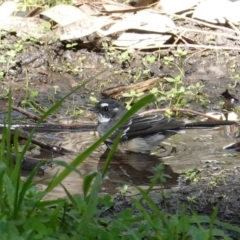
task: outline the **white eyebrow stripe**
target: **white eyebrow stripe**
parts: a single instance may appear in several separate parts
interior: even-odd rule
[[[103,107],[109,106],[109,104],[107,103],[101,103],[100,106]]]

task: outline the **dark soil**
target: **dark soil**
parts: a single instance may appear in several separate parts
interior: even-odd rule
[[[16,55],[16,61],[8,64],[0,62],[0,67],[4,74],[0,93],[3,102],[6,102],[6,89],[11,87],[13,91],[14,105],[20,105],[21,101],[25,99],[32,100],[46,107],[50,107],[55,102],[71,91],[79,84],[101,72],[103,73],[94,78],[84,87],[66,101],[53,118],[59,120],[61,116],[65,116],[66,112],[72,117],[75,109],[81,106],[89,106],[94,104],[89,100],[89,96],[100,97],[100,93],[107,88],[139,82],[155,77],[162,78],[166,76],[176,77],[180,72],[175,65],[166,65],[163,60],[164,56],[172,56],[177,51],[145,52],[135,52],[129,54],[129,58],[124,60],[120,58],[121,52],[116,50],[112,52],[108,49],[80,49],[80,44],[73,49],[67,49],[66,44],[59,42],[47,45],[29,41],[23,43],[23,50]],[[210,215],[215,206],[219,206],[218,218],[222,221],[240,225],[240,180],[238,168],[232,168],[221,173],[221,178],[209,175],[195,183],[179,183],[177,187],[165,190],[169,198],[163,200],[159,191],[154,191],[149,195],[160,208],[175,214],[181,210],[181,205],[185,203],[188,213],[195,211],[199,214]],[[240,92],[239,78],[232,78],[240,73],[238,52],[218,50],[194,50],[189,47],[187,58],[183,61],[175,59],[176,65],[181,65],[185,72],[184,85],[188,86],[192,84],[200,83],[204,85],[202,95],[210,101],[206,106],[202,106],[194,97],[189,99],[189,108],[200,111],[215,109],[221,109],[220,102],[224,101],[221,95],[227,88],[239,100]],[[2,39],[2,47],[0,51],[0,55],[6,56],[6,51],[14,49],[14,45],[18,40],[14,34],[6,34]],[[131,205],[129,198],[117,199],[113,209],[104,214],[112,216]],[[153,54],[158,59],[153,63],[142,61],[145,57]],[[39,95],[34,98],[28,95],[30,90],[38,91]],[[93,116],[87,112],[82,113],[88,120],[92,120]],[[168,102],[161,102],[158,107],[167,106]],[[59,90],[55,94],[53,86],[59,86]],[[163,88],[170,89],[171,85],[165,84]],[[190,202],[189,197],[194,198],[194,201]],[[237,240],[240,236],[233,235]],[[2,104],[2,111],[4,111],[4,104]]]
[[[221,181],[214,186],[209,183],[212,181],[216,181],[216,177],[205,179],[193,184],[183,186],[175,187],[171,189],[164,190],[164,199],[162,190],[152,191],[149,195],[155,204],[164,212],[174,214],[181,213],[184,205],[186,208],[186,213],[190,215],[194,212],[198,213],[200,215],[204,215],[211,216],[215,207],[219,208],[217,218],[222,221],[230,223],[239,226],[240,222],[240,195],[239,172],[231,171],[223,177]],[[104,215],[114,218],[120,212],[127,208],[132,207],[131,198],[127,197],[120,197],[115,200],[114,206],[109,210],[104,213]],[[237,233],[228,229],[227,232],[233,239],[240,239],[240,233]],[[143,204],[146,209],[150,210],[148,204]],[[134,196],[140,200],[141,196]],[[137,214],[137,209],[135,213]]]

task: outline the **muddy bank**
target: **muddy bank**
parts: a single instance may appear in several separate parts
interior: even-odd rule
[[[211,50],[197,51],[188,48],[187,58],[182,59],[174,56],[177,52],[172,50],[160,51],[128,52],[124,54],[120,51],[107,48],[103,49],[83,49],[80,43],[71,49],[66,48],[67,43],[56,42],[50,45],[27,41],[22,43],[22,51],[16,51],[16,58],[13,62],[9,57],[9,64],[0,63],[3,74],[1,91],[2,101],[6,103],[7,89],[12,86],[15,105],[23,106],[22,100],[37,103],[41,106],[48,108],[62,97],[87,79],[102,71],[104,72],[95,78],[64,102],[60,109],[51,117],[52,121],[61,122],[90,121],[96,123],[96,117],[87,111],[80,111],[82,106],[90,106],[94,104],[90,96],[99,98],[101,92],[107,88],[145,81],[152,78],[158,78],[157,87],[163,91],[173,89],[176,85],[161,81],[164,77],[170,77],[174,78],[180,74],[179,70],[176,66],[180,66],[184,73],[182,87],[195,86],[194,92],[186,97],[187,103],[186,107],[200,111],[222,110],[223,99],[221,93],[228,89],[236,98],[240,99],[239,73],[239,61],[238,52],[234,51]],[[165,203],[168,207],[168,211],[173,213],[181,210],[181,205],[186,204],[189,213],[193,210],[201,214],[211,215],[213,207],[219,204],[219,220],[239,224],[239,179],[237,170],[239,154],[231,156],[221,169],[216,162],[219,176],[212,178],[211,174],[205,174],[203,179],[189,185],[181,184],[177,187],[172,185],[170,189],[165,190],[169,197],[163,200],[159,190],[149,194],[160,209],[164,209]],[[235,140],[224,137],[220,139],[211,133],[210,141],[206,146],[202,139],[193,146],[188,144],[194,142],[198,136],[208,140],[209,133],[196,132],[184,139],[179,140],[179,136],[176,136],[177,142],[171,139],[170,144],[176,146],[165,155],[170,157],[162,161],[168,164],[177,176],[186,169],[193,168],[202,169],[207,160],[219,160],[220,164],[223,156],[222,147]],[[83,175],[73,174],[63,183],[73,195],[82,191],[82,177],[92,171],[96,171],[100,157],[104,151],[102,147],[78,169]],[[64,139],[52,144],[63,146],[79,154],[91,144],[96,138],[93,133],[85,135],[69,134],[64,133]],[[14,47],[19,39],[13,34],[6,34],[2,40],[1,55],[6,56],[6,51]],[[104,214],[112,216],[129,206],[131,198],[121,199],[116,198],[114,208]],[[165,99],[154,103],[154,108],[172,105],[174,102]],[[141,181],[139,166],[133,165],[131,174],[133,178],[137,176]],[[64,192],[60,186],[52,193],[51,198],[64,196]],[[59,159],[69,163],[77,155]],[[33,107],[29,104],[25,104],[26,110],[33,111]],[[40,186],[43,190],[50,181],[49,179]],[[201,83],[201,88],[196,89],[197,83]],[[53,175],[64,167],[54,170]],[[51,176],[51,172],[47,172],[46,177]],[[38,95],[31,95],[35,90]],[[18,115],[14,115],[14,119],[18,119]],[[147,167],[143,163],[142,170]],[[173,56],[173,62],[168,59]]]
[[[123,52],[111,48],[91,50],[83,49],[80,44],[71,49],[66,48],[67,43],[63,43],[57,42],[51,45],[43,44],[38,44],[30,41],[22,42],[20,50],[16,49],[14,59],[6,55],[6,51],[19,44],[19,39],[13,34],[7,34],[3,37],[2,44],[1,55],[5,57],[9,64],[4,63],[0,63],[2,71],[2,80],[3,84],[0,93],[4,97],[6,94],[6,88],[12,87],[16,106],[26,98],[48,107],[68,93],[76,86],[82,83],[87,79],[103,71],[103,73],[92,80],[64,103],[63,108],[58,111],[65,115],[67,113],[62,110],[70,107],[74,101],[76,108],[89,103],[89,96],[94,96],[99,97],[101,92],[107,88],[139,82],[152,78],[159,78],[158,87],[164,91],[171,89],[173,85],[162,80],[163,77],[172,77],[174,78],[180,74],[179,67],[184,73],[183,87],[194,86],[193,94],[186,97],[189,107],[193,106],[195,110],[204,110],[214,108],[219,110],[219,104],[222,100],[221,93],[228,89],[238,98],[240,97],[239,88],[239,81],[238,52],[217,50],[194,51],[190,49],[186,49],[187,55],[181,58],[176,57],[177,51],[170,51],[165,50],[152,52]],[[156,103],[155,107],[168,106],[170,99],[164,99]],[[33,97],[31,91],[37,91],[37,95]],[[69,109],[68,115],[73,114],[71,109]],[[196,87],[197,82],[201,87]]]
[[[217,176],[210,178],[201,180],[188,186],[180,184],[180,186],[164,190],[164,199],[162,190],[154,190],[149,195],[158,208],[164,212],[174,214],[181,213],[184,204],[187,214],[192,215],[193,211],[198,214],[201,215],[211,216],[213,212],[214,207],[218,207],[217,219],[227,223],[230,223],[239,226],[240,222],[240,200],[239,196],[240,192],[240,187],[239,180],[240,182],[239,171],[228,171],[230,172],[223,176]],[[125,209],[133,206],[130,197],[124,197],[119,195],[116,199],[114,205],[111,209],[104,212],[103,216],[115,218],[116,214],[120,213]],[[226,231],[232,239],[240,239],[240,233],[233,232],[225,229]],[[143,206],[151,212],[149,207],[143,200]],[[137,216],[138,212],[136,209],[133,214]],[[140,200],[142,196],[136,196],[134,197]]]

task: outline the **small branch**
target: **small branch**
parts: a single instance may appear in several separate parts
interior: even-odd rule
[[[36,120],[34,121],[39,121],[40,117],[34,114],[30,113],[29,112],[24,110],[24,109],[14,106],[12,106],[12,109],[26,116],[31,119]],[[49,123],[53,123],[53,122],[45,120],[44,122]]]
[[[238,40],[240,40],[240,37],[239,36],[235,36],[227,33],[222,33],[211,31],[209,31],[197,29],[189,28],[177,27],[172,30],[176,30],[180,32],[180,34],[183,30],[184,32],[185,33],[190,32],[194,32],[203,34],[208,35],[213,35],[220,36],[233,39]]]
[[[53,145],[46,143],[40,141],[35,139],[33,139],[32,138],[31,143],[36,145],[42,148],[43,149],[50,151],[54,153],[57,153],[63,155],[67,154],[71,154],[74,152],[72,151],[71,151],[59,146]],[[27,140],[29,136],[28,135],[24,136],[26,135],[19,135],[19,139],[22,140]]]
[[[223,50],[240,50],[240,47],[217,46],[206,45],[190,44],[179,44],[176,46],[173,47],[183,48],[185,47],[192,48],[199,48],[206,49]],[[162,44],[164,45],[160,45],[153,47],[154,46],[144,47],[144,49],[151,49],[155,48],[155,49],[159,48],[161,49],[156,51],[158,52],[160,52],[165,48],[169,48],[174,46],[172,45],[174,44]],[[119,49],[126,50],[126,47],[116,47],[116,49]],[[128,49],[130,49],[129,47]]]
[[[182,16],[184,15],[170,14],[173,16],[177,18],[182,19],[193,22],[199,24],[201,24],[208,27],[215,29],[221,30],[225,32],[228,31],[234,33],[236,33],[236,31],[230,28],[225,27],[216,25],[217,24],[213,24],[209,23],[199,20],[188,17]]]

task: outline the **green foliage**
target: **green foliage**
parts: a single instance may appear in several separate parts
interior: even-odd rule
[[[184,173],[184,177],[186,181],[197,182],[198,180],[197,174],[199,173],[199,170],[194,168],[195,169],[186,170]]]
[[[187,55],[187,51],[183,50],[179,48],[178,47],[177,52],[175,55],[176,57],[181,58],[185,58]]]
[[[96,104],[98,101],[96,97],[94,92],[91,92],[91,94],[89,98],[92,103]]]
[[[0,71],[0,79],[3,79],[5,73],[2,71]]]
[[[0,63],[6,63],[7,61],[5,57],[4,56],[0,56]]]
[[[152,64],[153,63],[156,61],[156,56],[152,55],[147,55],[144,60],[148,63]]]
[[[77,43],[68,43],[67,45],[66,43],[66,48],[70,48],[75,49],[75,45],[76,46],[79,44]]]
[[[25,11],[33,9],[37,8],[35,7],[38,6],[42,6],[46,8],[48,8],[54,6],[58,4],[72,4],[72,1],[70,0],[55,0],[48,2],[47,2],[44,0],[14,0],[19,6],[21,11]]]
[[[237,85],[239,82],[240,78],[240,74],[236,73],[235,72],[235,66],[234,64],[234,69],[231,69],[230,67],[229,71],[231,75],[230,77],[234,82],[233,84],[229,84],[228,86],[230,89],[234,89]]]
[[[54,90],[54,94],[58,94],[56,93],[60,91],[60,87],[58,85],[54,85],[56,86],[53,86]]]
[[[165,56],[163,59],[164,64],[168,66],[170,65],[175,67],[179,70],[179,74],[174,77],[165,77],[164,79],[169,87],[166,90],[166,84],[161,82],[159,83],[159,87],[155,87],[149,91],[155,95],[157,102],[164,102],[168,104],[173,107],[188,107],[188,103],[192,101],[199,103],[203,106],[206,106],[209,101],[202,92],[202,88],[205,86],[199,83],[187,85],[184,82],[184,66],[186,59],[187,55],[187,51],[181,49],[177,49],[177,52],[172,56]]]
[[[168,105],[172,107],[188,107],[189,103],[192,102],[197,103],[204,107],[206,107],[209,102],[208,98],[203,94],[202,88],[205,86],[199,83],[191,84],[187,85],[184,81],[184,66],[187,55],[187,51],[181,49],[177,49],[177,52],[172,56],[165,56],[163,59],[164,64],[174,66],[179,72],[178,76],[172,77],[164,77],[165,82],[159,80],[158,86],[150,89],[150,93],[154,94],[157,103]],[[126,105],[129,110],[132,103],[139,99],[144,93],[142,92],[137,93],[134,89],[129,92],[126,92],[121,95],[126,98],[127,98]],[[116,56],[123,61],[128,61],[130,56],[128,51],[122,52],[121,56],[117,53],[115,49],[110,48],[108,49],[112,54],[114,56]],[[152,64],[157,60],[155,55],[146,55],[142,60],[144,65],[147,63]],[[142,75],[148,76],[150,69],[141,69],[134,77],[134,82],[138,80]],[[169,115],[173,114],[169,112]]]
[[[126,108],[129,109],[130,109],[131,105],[135,100],[140,99],[138,98],[144,94],[142,92],[138,93],[134,90],[132,90],[128,93],[123,93],[122,96],[129,99],[128,100],[127,102],[126,100]]]
[[[78,74],[82,72],[83,71],[81,67],[75,66],[73,66],[70,62],[66,62],[65,64],[65,68],[67,69],[63,69],[61,70],[66,70],[66,72],[74,74]]]
[[[130,60],[130,55],[128,51],[127,50],[123,52],[118,56],[118,57],[121,62],[124,62]]]
[[[169,103],[170,106],[177,107],[188,107],[188,103],[192,101],[199,103],[203,106],[206,106],[209,101],[204,95],[201,90],[204,86],[199,83],[193,84],[186,87],[184,85],[181,74],[179,75],[174,78],[168,77],[164,78],[169,84],[173,86],[168,90],[164,90],[164,86],[161,82],[159,88],[155,87],[154,88],[150,90],[150,93],[154,94],[157,102],[162,102]]]
[[[39,92],[35,90],[32,89],[29,85],[28,76],[26,79],[25,92],[25,96],[23,100],[21,101],[21,105],[24,107],[29,107],[33,109],[36,112],[40,114],[43,114],[46,110],[46,108],[39,104],[35,101],[36,98],[39,94]]]
[[[22,160],[30,144],[34,131],[30,135],[22,151],[19,154],[17,141],[18,137],[18,133],[15,134],[13,147],[17,156],[15,165],[12,164],[11,153],[12,146],[10,143],[10,127],[4,128],[3,137],[0,147],[0,232],[0,238],[5,240],[21,240],[26,239],[33,240],[44,239],[48,240],[57,239],[67,240],[90,239],[120,239],[170,239],[174,240],[185,239],[213,239],[217,237],[224,239],[230,239],[220,227],[224,229],[230,229],[240,234],[240,229],[230,224],[226,224],[216,220],[217,212],[216,208],[211,217],[198,216],[194,214],[187,215],[184,206],[178,214],[170,214],[161,210],[153,201],[150,197],[149,193],[157,183],[161,183],[165,182],[168,176],[164,175],[163,170],[164,166],[160,165],[154,168],[156,174],[152,179],[150,187],[146,191],[136,187],[140,193],[141,199],[133,197],[131,206],[112,217],[105,217],[106,210],[112,211],[111,209],[114,204],[113,197],[109,195],[99,196],[99,190],[112,156],[117,146],[120,136],[117,139],[106,160],[102,173],[96,172],[91,173],[84,177],[82,194],[71,195],[62,182],[70,173],[74,171],[78,173],[77,167],[114,131],[142,107],[154,99],[152,94],[139,100],[119,121],[113,128],[78,156],[69,164],[62,162],[55,162],[65,168],[60,173],[55,176],[45,190],[37,191],[33,179],[41,164],[35,168],[23,182],[20,177]],[[59,184],[61,184],[68,198],[62,198],[51,200],[44,199],[45,196]],[[71,93],[57,103],[43,115],[37,125],[41,123],[45,118],[54,112]],[[6,126],[10,126],[11,122],[11,91],[10,91],[8,115],[6,122]],[[72,92],[76,92],[77,88]]]

